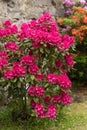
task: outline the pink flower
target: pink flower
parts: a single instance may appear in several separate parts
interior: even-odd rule
[[[70,47],[74,45],[75,41],[75,40],[74,36],[64,35],[62,39],[62,41],[59,47],[58,47],[60,51],[63,51],[64,52],[70,49]]]
[[[15,69],[21,66],[20,63],[21,62],[15,62],[13,65],[13,69]]]
[[[42,113],[39,115],[37,116],[42,119],[46,117],[45,114],[46,113]]]
[[[47,95],[44,99],[44,101],[46,104],[50,104],[51,102],[51,98],[48,96]]]
[[[6,20],[3,24],[5,28],[6,26],[6,28],[11,26],[12,24],[10,20]]]
[[[35,61],[35,58],[33,56],[25,55],[27,56],[23,56],[21,60],[22,64],[25,65],[33,65]]]
[[[67,93],[63,92],[62,95],[61,99],[61,103],[66,106],[71,104],[72,103],[72,99]]]
[[[12,70],[6,70],[4,74],[4,78],[7,80],[11,79],[11,81],[14,77],[14,71]]]
[[[40,81],[42,81],[44,77],[44,75],[42,74],[38,74],[40,75],[36,75],[36,78]]]
[[[9,64],[7,59],[1,59],[0,61],[0,65],[4,66],[2,67],[7,67]]]
[[[57,109],[56,105],[50,105],[49,107],[48,105],[48,110],[46,114],[46,116],[52,120],[54,120],[56,117],[57,113]]]
[[[63,75],[67,75],[67,71],[64,69],[62,69],[62,71]]]
[[[80,4],[84,6],[86,3],[86,1],[84,0],[79,0]]]
[[[29,53],[28,53],[31,57],[33,54],[33,50],[29,50]]]
[[[34,97],[35,96],[36,88],[35,86],[30,86],[32,87],[29,87],[27,92],[28,92],[29,95]]]
[[[21,26],[22,31],[23,30],[27,30],[29,27],[30,26],[26,23],[22,23]]]
[[[56,95],[52,97],[51,100],[52,102],[56,103],[60,103],[61,101],[61,99],[59,95]]]
[[[65,56],[65,58],[67,66],[73,67],[74,65],[73,55],[71,54],[69,54]]]
[[[33,45],[36,49],[39,48],[40,48],[40,43],[43,42],[45,44],[49,44],[51,46],[59,46],[61,42],[62,38],[60,34],[59,33],[58,28],[56,23],[52,18],[52,16],[48,13],[46,13],[42,16],[36,21],[33,20],[29,25],[28,23],[29,27],[28,29],[22,29],[19,35],[21,41],[22,40],[23,40],[27,38],[32,40],[34,42],[32,43]]]
[[[0,38],[3,38],[4,34],[4,30],[0,28]]]
[[[35,49],[39,49],[41,46],[39,42],[34,42],[36,41],[32,42],[32,44]]]
[[[11,35],[16,34],[18,33],[18,29],[17,25],[13,25],[10,29],[11,29]]]
[[[7,42],[9,43],[5,44],[5,48],[11,51],[16,52],[19,48],[19,46],[14,42]]]
[[[47,82],[51,83],[52,84],[56,84],[57,82],[57,77],[59,77],[55,74],[49,74],[47,77]]]
[[[42,117],[42,116],[44,113],[44,107],[41,103],[37,103],[39,104],[36,104],[34,110],[35,108],[35,111],[38,116],[38,117]]]
[[[31,107],[34,108],[35,108],[36,104],[33,99],[32,99],[30,103]]]
[[[39,70],[38,66],[35,64],[31,66],[30,66],[28,70],[29,73],[31,74],[36,75]]]
[[[1,51],[0,54],[0,58],[5,59],[9,58],[8,57],[8,55],[6,51]]]
[[[56,67],[57,69],[61,69],[63,65],[62,61],[60,60],[59,59],[56,63]]]
[[[43,87],[41,86],[37,86],[39,87],[36,87],[35,95],[39,98],[42,98],[43,97],[45,92]]]
[[[16,77],[25,77],[26,75],[26,70],[23,66],[19,65],[15,65],[13,71],[14,69],[14,73]]]
[[[62,87],[62,88],[66,90],[71,89],[72,85],[72,83],[68,77],[67,75],[63,74],[61,75],[59,75],[57,81],[58,85]]]
[[[52,17],[49,13],[45,13],[45,14],[41,16],[38,20],[38,23],[42,24],[50,22],[50,24],[53,20]],[[46,26],[46,25],[45,24],[45,26]]]
[[[6,28],[4,31],[4,36],[2,37],[8,37],[12,35],[11,29],[10,28]]]
[[[34,20],[30,21],[29,25],[28,23],[29,28],[34,29],[38,29],[39,26],[38,21]]]

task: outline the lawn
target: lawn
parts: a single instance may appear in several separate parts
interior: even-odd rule
[[[58,119],[54,121],[50,121],[46,119],[44,120],[31,119],[28,121],[20,121],[20,120],[16,122],[12,122],[10,118],[10,113],[7,109],[3,108],[2,109],[4,110],[0,111],[0,130],[87,130],[87,101],[85,101],[81,103],[76,103],[76,102],[72,104],[69,108],[64,108],[63,113],[60,118],[60,120],[58,116],[57,118]]]

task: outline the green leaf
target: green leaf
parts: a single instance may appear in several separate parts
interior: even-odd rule
[[[82,77],[83,76],[83,72],[79,72],[79,76]]]
[[[13,81],[14,83],[17,82],[17,78],[16,77]]]
[[[19,82],[17,82],[17,87],[20,88],[21,88],[21,83]]]
[[[32,75],[30,76],[31,80],[34,80],[36,78],[34,77],[36,76]]]
[[[39,99],[38,98],[34,98],[35,103],[38,103]]]
[[[19,79],[21,83],[23,82],[23,78],[20,77]]]
[[[44,88],[47,88],[49,85],[49,83],[46,83],[44,86]]]
[[[43,48],[40,48],[40,52],[43,53],[44,53],[44,52]]]

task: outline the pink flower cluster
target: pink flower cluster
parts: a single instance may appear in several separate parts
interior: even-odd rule
[[[38,73],[39,69],[37,65],[35,64],[33,64],[33,65],[29,67],[28,72],[33,75],[36,75]]]
[[[19,48],[19,46],[14,42],[9,42],[5,44],[5,48],[8,50],[13,51],[11,52],[16,52]]]
[[[43,118],[47,117],[51,119],[52,120],[54,120],[56,117],[57,113],[57,109],[56,105],[52,105],[48,106],[48,110],[45,114],[45,109],[43,105],[41,103],[37,103],[39,104],[36,104],[34,110],[35,108],[35,111],[39,118]]]
[[[51,98],[48,96],[47,95],[44,99],[44,102],[49,105],[50,105],[51,101]]]
[[[52,84],[56,84],[57,82],[57,77],[59,77],[55,74],[49,74],[47,77],[47,82],[51,83]]]
[[[21,63],[24,65],[33,65],[35,63],[35,59],[34,56],[26,55],[28,56],[23,56],[21,60]]]
[[[74,62],[73,55],[71,54],[69,54],[65,56],[65,58],[67,66],[74,67]]]
[[[46,114],[47,117],[53,120],[56,119],[57,109],[56,105],[50,105],[48,108],[48,110]]]
[[[4,77],[6,80],[11,79],[11,81],[14,77],[14,71],[12,70],[6,70],[5,74],[4,72]]]
[[[19,36],[21,41],[25,39],[31,39],[33,41],[32,44],[33,45],[35,49],[39,49],[41,46],[41,42],[43,42],[43,43],[48,45],[57,47],[60,50],[65,51],[71,47],[74,43],[75,41],[74,37],[70,36],[67,35],[62,38],[62,37],[59,32],[58,29],[57,25],[53,19],[52,18],[50,14],[47,13],[42,16],[36,21],[32,20],[34,21],[30,21],[32,22],[28,24],[24,23],[23,23],[21,27],[21,31]]]
[[[7,28],[11,26],[12,24],[10,20],[6,20],[3,24],[4,27]]]
[[[8,59],[8,55],[6,51],[1,51],[0,54],[0,59]]]
[[[61,96],[57,95],[54,95],[51,99],[52,102],[57,103],[61,103]]]
[[[14,76],[19,78],[20,77],[25,77],[26,75],[26,71],[25,67],[20,65],[20,63],[18,64],[19,63],[14,63],[13,67],[14,75]]]
[[[21,77],[25,77],[26,75],[26,69],[18,63],[14,63],[13,68],[12,70],[6,70],[4,74],[4,76],[6,80],[16,78],[14,77],[20,78]]]
[[[68,90],[66,89],[71,89],[72,85],[72,83],[66,74],[59,75],[55,74],[49,74],[47,77],[47,82],[49,82],[51,84],[57,84],[63,88],[63,89]]]
[[[7,67],[9,64],[7,59],[0,59],[0,66],[5,67]]]
[[[42,81],[44,79],[44,75],[43,74],[40,74],[36,75],[36,78],[40,81]]]
[[[9,65],[8,60],[8,56],[7,52],[3,51],[1,51],[0,54],[0,71],[4,68],[2,67],[7,67]]]
[[[65,90],[71,89],[72,85],[72,83],[68,77],[67,75],[61,74],[63,75],[59,75],[58,78],[57,82],[59,86],[60,86]]]
[[[68,50],[69,48],[70,50],[70,47],[74,45],[75,41],[75,40],[74,36],[64,35],[62,39],[62,41],[60,45],[59,50],[64,52]]]
[[[35,96],[39,98],[42,98],[43,97],[45,92],[43,87],[42,86],[34,87],[36,86],[31,86],[28,90],[28,94],[33,97]]]
[[[61,103],[66,106],[71,104],[72,103],[72,99],[71,96],[70,96],[65,92],[63,92],[62,95],[61,99]]]
[[[59,95],[55,95],[51,97],[47,96],[44,98],[44,102],[49,105],[55,103],[59,103],[57,104],[61,103],[61,96]]]
[[[44,107],[41,103],[37,103],[39,104],[36,104],[34,110],[35,108],[35,111],[39,118],[44,118],[45,117],[44,110],[45,110]]]
[[[1,39],[7,37],[9,37],[15,34],[18,34],[18,27],[16,25],[12,25],[11,21],[9,20],[8,20],[3,23],[3,27],[1,28],[0,29],[0,37]]]
[[[52,97],[47,96],[47,97],[44,98],[44,102],[49,105],[52,105],[53,103],[62,104],[66,106],[71,104],[72,103],[72,99],[71,96],[69,96],[67,92],[62,92],[62,95],[55,95]]]
[[[43,106],[39,101],[39,103],[35,103],[34,100],[33,101],[32,99],[30,104],[35,111],[39,118],[46,118],[47,117],[51,119],[52,120],[56,119],[57,113],[57,107],[56,104],[62,104],[62,105],[67,106],[71,104],[72,103],[72,99],[71,96],[70,96],[65,92],[63,91],[61,96],[57,95],[55,95],[51,98],[48,96],[44,98],[44,102],[48,105],[46,113],[45,110],[44,104]],[[30,93],[32,93],[30,94],[34,96],[35,92],[35,87],[32,87],[33,93],[31,92],[30,91],[29,89],[29,93]],[[57,103],[55,104],[53,103]]]

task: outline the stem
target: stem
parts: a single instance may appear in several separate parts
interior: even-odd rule
[[[24,103],[23,106],[23,110],[26,111],[27,109],[26,97],[26,95],[25,95],[23,103]]]

